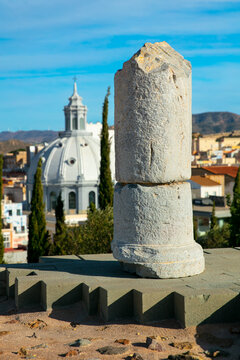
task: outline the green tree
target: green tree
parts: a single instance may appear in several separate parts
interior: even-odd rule
[[[55,214],[56,220],[55,230],[56,234],[58,233],[62,233],[66,228],[64,210],[64,206],[61,194],[61,192],[60,192],[57,198],[55,210]]]
[[[210,230],[214,229],[217,225],[218,227],[218,223],[217,218],[215,214],[215,201],[213,201],[212,214],[211,213],[210,226]]]
[[[230,209],[231,213],[230,228],[230,246],[234,247],[239,246],[240,246],[240,168],[239,166],[233,190],[233,198],[232,203]]]
[[[38,262],[40,256],[48,255],[49,247],[49,235],[46,229],[46,222],[44,209],[43,194],[43,189],[41,181],[42,167],[42,162],[40,157],[38,164],[36,172],[34,178],[34,182],[32,194],[31,205],[31,212],[29,216],[29,230],[28,253],[28,263]]]
[[[228,223],[226,223],[220,228],[218,225],[208,231],[205,235],[198,238],[198,243],[204,248],[220,248],[229,247],[230,231],[230,227]]]
[[[61,196],[61,192],[60,192],[57,198],[55,213],[56,221],[54,238],[53,243],[50,249],[50,254],[53,255],[65,255],[71,253],[72,251],[71,247],[69,243],[69,239],[67,226],[65,223],[64,206],[63,201]]]
[[[2,210],[1,201],[0,202],[0,263],[3,263],[4,261],[4,243],[2,231]],[[0,200],[3,200],[2,199],[2,178],[3,160],[3,155],[0,155]]]
[[[110,87],[108,87],[106,96],[105,97],[103,105],[102,120],[101,143],[101,152],[100,173],[99,196],[99,205],[101,210],[105,209],[108,205],[112,207],[113,205],[113,184],[111,176],[110,163],[110,145],[107,120],[108,116],[108,102],[109,104],[108,98],[110,94]]]
[[[71,232],[74,239],[75,248],[74,250],[75,254],[88,254],[111,253],[111,242],[113,238],[113,207],[107,206],[104,210],[98,209],[93,210],[95,211],[88,210],[88,218],[85,224],[81,226],[75,228],[69,229]]]
[[[94,203],[92,201],[89,206],[89,211],[93,213],[96,209],[96,207]]]
[[[208,232],[205,235],[198,238],[198,241],[203,248],[222,248],[227,247],[229,246],[230,234],[230,227],[229,223],[224,223],[222,227],[221,228],[218,224],[217,218],[215,214],[215,202],[213,202],[212,212],[211,217],[210,224],[210,228]]]
[[[229,206],[230,208],[231,204],[231,196],[228,192],[228,194],[226,194],[226,202],[227,206]]]

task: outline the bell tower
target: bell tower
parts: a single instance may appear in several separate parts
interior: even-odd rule
[[[76,77],[74,80],[73,94],[69,99],[69,104],[64,107],[65,121],[65,130],[66,132],[73,131],[86,131],[87,113],[87,106],[83,105],[82,103],[82,99],[79,95],[77,91]]]

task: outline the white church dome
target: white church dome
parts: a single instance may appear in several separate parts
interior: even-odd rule
[[[84,136],[77,134],[60,137],[55,140],[34,157],[29,170],[28,175],[29,182],[33,182],[34,176],[39,158],[40,156],[42,159],[42,184],[72,183],[95,181],[99,179],[100,151],[100,140],[91,136]]]
[[[39,158],[41,157],[42,161],[42,181],[44,192],[44,200],[47,211],[52,211],[55,207],[57,195],[61,192],[64,203],[65,212],[78,213],[86,210],[92,200],[98,207],[98,190],[100,170],[100,143],[99,124],[87,124],[86,117],[87,111],[87,107],[82,104],[82,100],[77,91],[76,83],[74,83],[74,90],[73,94],[69,99],[69,104],[64,107],[65,117],[65,131],[59,133],[59,137],[44,148],[33,158],[28,172],[27,189],[28,202],[30,203],[32,188]],[[110,157],[112,176],[113,180],[115,176],[113,135],[111,138],[111,152]],[[88,131],[88,129],[92,129],[96,127],[97,131]]]

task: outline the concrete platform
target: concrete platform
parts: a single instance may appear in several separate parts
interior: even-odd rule
[[[142,323],[172,318],[177,319],[183,327],[207,323],[240,321],[240,248],[229,248],[225,249],[213,249],[205,250],[206,269],[202,274],[191,277],[178,279],[143,279],[123,271],[119,263],[109,254],[53,257],[42,257],[39,264],[22,264],[0,265],[0,293],[15,298],[15,303],[18,310],[26,309],[30,306],[37,305],[43,310],[58,308],[80,301],[84,303],[89,315],[98,315],[105,321],[113,321],[118,319],[131,318]]]

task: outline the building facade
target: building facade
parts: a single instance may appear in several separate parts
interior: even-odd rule
[[[2,206],[3,227],[2,231],[4,240],[4,248],[17,248],[20,246],[26,246],[28,242],[27,216],[23,214],[22,209],[22,203],[16,203],[2,201]]]
[[[195,175],[197,176],[192,176],[190,180],[187,181],[191,184],[192,196],[193,199],[200,198],[207,198],[210,196],[223,196],[222,185],[219,183],[215,181],[210,179],[207,175],[201,175],[203,176]]]

